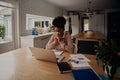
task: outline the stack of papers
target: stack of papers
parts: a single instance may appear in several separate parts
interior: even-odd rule
[[[57,55],[56,54],[57,62],[61,62],[64,58],[64,56]]]
[[[91,61],[90,60],[82,54],[72,54],[74,55],[70,55],[70,59],[73,70],[75,67],[75,69],[78,68],[85,67],[89,67],[91,66],[87,63]]]
[[[70,55],[70,60],[75,60],[81,62],[90,62],[90,60],[82,54],[74,54]]]
[[[64,51],[53,49],[54,52],[57,59],[57,62],[61,62],[64,58],[64,56],[61,56],[63,52]]]
[[[53,50],[56,56],[57,55],[61,55],[63,52],[64,51],[60,50],[53,49]]]

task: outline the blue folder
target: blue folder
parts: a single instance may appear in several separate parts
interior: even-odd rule
[[[84,69],[74,70],[73,69],[72,74],[74,78],[74,80],[103,80],[90,68],[84,68],[86,69],[82,68]]]
[[[101,80],[109,80],[109,78],[101,74],[97,74],[103,79]]]

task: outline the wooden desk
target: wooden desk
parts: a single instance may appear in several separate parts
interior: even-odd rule
[[[0,54],[0,80],[73,80],[72,76],[71,78],[71,73],[60,74],[58,69],[57,64],[43,61],[37,60],[36,60],[30,51],[29,48],[22,48],[12,51],[2,54]],[[94,68],[96,72],[103,74],[104,74],[103,70],[97,66],[99,65],[96,64],[95,57],[92,55],[85,55],[90,59],[91,59],[90,65]],[[66,53],[64,54],[62,54],[66,57],[64,61],[68,61],[69,53],[64,52]]]

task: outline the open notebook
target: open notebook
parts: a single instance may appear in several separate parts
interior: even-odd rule
[[[53,62],[57,63],[55,62],[59,62],[65,57],[62,56],[61,58],[59,54],[59,56],[56,56],[53,50],[48,50],[41,48],[36,48],[30,47],[29,49],[31,50],[32,54],[36,59],[46,61]],[[62,57],[63,57],[63,58],[62,59]]]

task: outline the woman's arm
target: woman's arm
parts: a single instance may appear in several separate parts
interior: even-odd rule
[[[46,49],[54,49],[56,45],[56,40],[54,39],[54,35],[52,35],[50,39],[46,45]]]
[[[67,41],[67,45],[65,45],[65,50],[70,51],[68,52],[73,53],[74,52],[73,47],[72,38],[71,40],[71,36],[68,31],[67,33],[66,31],[66,36],[65,37]]]
[[[60,44],[63,50],[67,51],[71,53],[73,53],[73,46],[71,36],[68,31],[67,33],[66,31],[65,35],[64,39],[65,38],[64,44],[63,42],[60,42]]]

